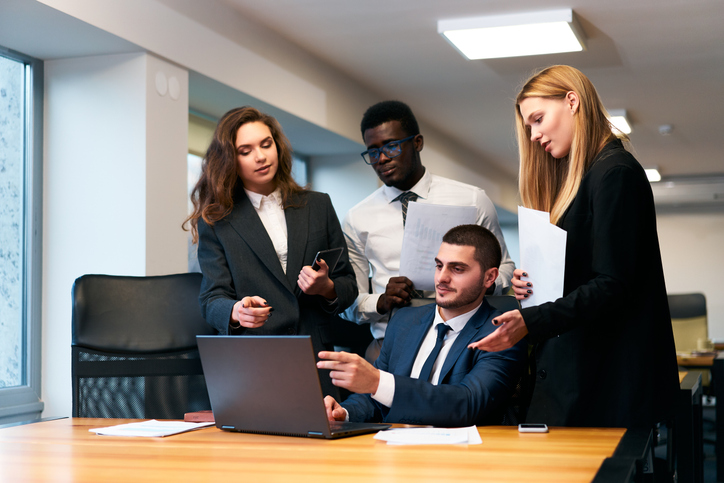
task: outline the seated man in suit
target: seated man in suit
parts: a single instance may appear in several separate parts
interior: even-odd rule
[[[496,281],[502,251],[496,237],[488,230],[478,225],[462,225],[452,229],[445,235],[437,256],[435,278],[436,303],[421,307],[400,309],[389,324],[379,357],[373,366],[359,356],[342,352],[319,352],[318,368],[331,370],[332,383],[355,393],[341,404],[328,395],[324,400],[329,420],[369,421],[446,426],[468,426],[500,423],[508,401],[525,367],[527,344],[525,339],[509,349],[501,352],[472,351],[466,348],[470,343],[495,330],[492,319],[501,313],[492,308],[484,299],[485,291]]]

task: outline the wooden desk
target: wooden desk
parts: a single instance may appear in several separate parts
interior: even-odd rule
[[[366,435],[333,441],[224,432],[213,427],[165,438],[121,438],[91,434],[88,429],[131,421],[75,418],[49,421],[0,429],[0,481],[27,482],[52,481],[56,482],[171,481],[195,482],[238,481],[366,482],[373,481],[400,482],[450,481],[543,482],[591,482],[605,459],[613,455],[626,430],[616,428],[552,428],[548,434],[518,433],[516,427],[479,427],[483,444],[451,446],[389,446]]]
[[[716,356],[715,353],[711,355],[677,355],[677,365],[684,367],[690,367],[707,368],[711,367]]]

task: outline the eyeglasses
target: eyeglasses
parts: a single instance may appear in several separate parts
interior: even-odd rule
[[[401,152],[401,144],[412,139],[417,135],[413,135],[403,139],[389,142],[380,148],[376,148],[370,149],[360,154],[368,165],[373,165],[379,162],[380,152],[384,153],[389,158],[393,158],[399,156]]]

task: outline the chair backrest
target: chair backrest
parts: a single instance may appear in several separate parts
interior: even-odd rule
[[[517,299],[512,295],[486,295],[485,298],[492,307],[503,312],[520,309],[520,305]]]
[[[671,317],[676,349],[677,352],[688,352],[698,350],[698,339],[708,339],[706,300],[704,295],[700,293],[691,293],[689,294],[668,294],[668,300]]]
[[[198,300],[202,275],[197,272],[163,276],[141,277],[98,275],[84,275],[76,280],[73,287],[72,343],[73,417],[151,418],[178,419],[186,412],[210,408],[196,343],[196,335],[211,335],[217,332],[201,316]]]

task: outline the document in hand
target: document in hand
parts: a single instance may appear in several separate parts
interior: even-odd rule
[[[476,426],[459,428],[437,428],[433,427],[415,428],[400,428],[377,432],[373,439],[386,441],[388,445],[414,445],[447,444],[483,444]]]
[[[400,275],[408,277],[413,283],[416,290],[434,290],[435,259],[445,233],[455,226],[466,224],[474,224],[476,220],[476,208],[472,206],[439,205],[415,202],[411,202],[408,207],[400,263]]]
[[[520,266],[529,276],[521,279],[530,281],[533,286],[533,292],[530,297],[521,301],[521,307],[525,308],[556,300],[563,295],[564,272],[567,235],[566,231],[550,223],[550,213],[530,209],[518,206],[519,230]]]

